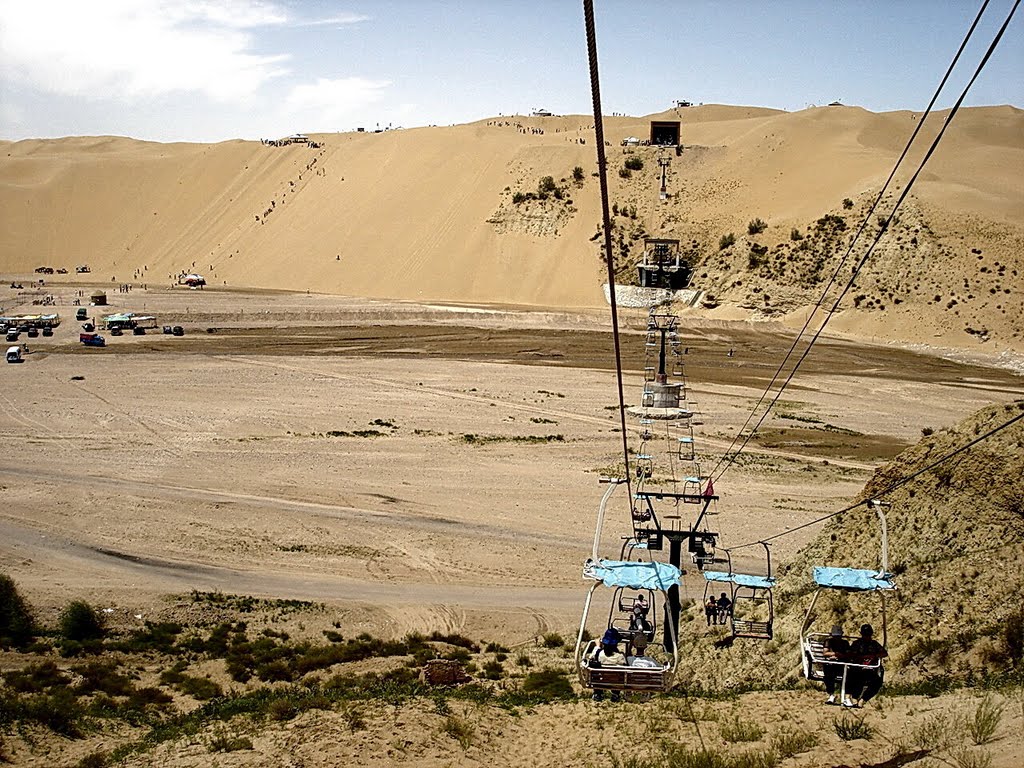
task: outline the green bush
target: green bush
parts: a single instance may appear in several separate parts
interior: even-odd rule
[[[751,721],[742,719],[738,714],[730,719],[719,723],[720,736],[727,742],[749,742],[761,740],[765,733],[764,728]]]
[[[842,202],[843,208],[848,210],[853,208],[854,202],[849,198],[845,198]]]
[[[538,183],[538,195],[552,194],[559,188],[552,176],[543,176]]]
[[[35,635],[36,629],[32,614],[17,589],[15,582],[7,574],[0,574],[0,648],[12,647],[21,648],[31,642]]]
[[[869,724],[865,722],[865,716],[856,717],[844,714],[833,718],[833,727],[838,737],[844,741],[848,741],[860,739],[868,740],[871,739],[874,733],[873,729]]]
[[[719,250],[724,250],[730,247],[734,244],[736,239],[734,234],[730,232],[724,235],[720,238],[719,245]]]
[[[551,649],[563,647],[566,644],[564,639],[559,633],[548,633],[542,636],[542,643],[545,648],[549,648]]]
[[[748,234],[753,235],[763,232],[767,228],[768,224],[758,217],[752,220],[748,224]]]
[[[528,198],[526,194],[520,191],[514,193],[512,198],[512,202],[517,205],[525,202]]]
[[[994,700],[990,694],[986,694],[981,700],[972,716],[967,718],[966,724],[968,732],[974,744],[979,745],[987,744],[993,740],[1001,720],[1005,705]]]
[[[621,178],[631,178],[632,172],[628,167],[623,167],[619,169],[618,173]]]
[[[804,236],[798,228],[792,228],[790,235],[790,239],[795,242],[802,240]]]
[[[545,700],[568,699],[575,695],[567,677],[563,672],[554,669],[547,668],[536,671],[532,671],[525,676],[522,688],[523,693],[534,695]]]
[[[204,701],[224,695],[220,684],[207,678],[195,676],[184,675],[178,686],[181,691],[200,701]]]
[[[59,632],[61,637],[66,640],[79,642],[102,639],[105,633],[103,618],[87,602],[80,600],[70,602],[61,614],[59,622]]]
[[[624,163],[624,167],[632,171],[639,171],[643,169],[644,165],[643,160],[639,157],[633,156],[626,159]]]
[[[583,168],[579,166],[575,166],[572,172],[572,177],[575,182],[580,183],[584,182],[585,174]]]

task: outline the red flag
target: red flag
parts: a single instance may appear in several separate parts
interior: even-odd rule
[[[707,485],[704,492],[704,497],[709,497],[714,496],[713,480],[709,477]]]

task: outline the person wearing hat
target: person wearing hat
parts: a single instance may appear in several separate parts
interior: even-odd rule
[[[869,624],[863,624],[860,629],[860,637],[851,645],[851,655],[858,664],[878,666],[853,668],[852,682],[848,680],[847,690],[854,701],[846,706],[860,706],[866,703],[878,693],[883,684],[884,670],[880,660],[888,656],[886,649],[873,638],[873,627]]]
[[[625,657],[619,650],[618,645],[621,639],[620,633],[613,627],[607,629],[602,638],[599,649],[594,657],[600,666],[626,666],[626,661]]]
[[[618,646],[621,639],[620,633],[613,627],[609,627],[604,634],[600,642],[599,647],[592,659],[593,664],[598,667],[611,666],[627,666],[626,656],[619,651]],[[593,701],[599,701],[603,699],[604,690],[595,690],[592,696]],[[618,701],[620,697],[619,691],[611,691],[611,701]]]
[[[842,626],[837,624],[832,627],[829,637],[824,642],[824,655],[839,662],[848,660],[851,649],[850,644],[843,635]],[[840,663],[824,663],[823,670],[825,689],[828,695],[825,703],[831,705],[836,704],[836,696],[835,691],[837,683],[842,684],[845,665]],[[848,695],[843,697],[843,706],[852,706],[852,702]]]

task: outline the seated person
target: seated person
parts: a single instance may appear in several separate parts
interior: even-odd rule
[[[705,605],[706,624],[709,626],[713,623],[717,623],[718,608],[716,599],[712,594],[708,599]]]
[[[860,706],[866,703],[878,693],[883,684],[884,670],[880,662],[884,658],[888,656],[886,649],[879,643],[873,639],[873,627],[869,624],[863,624],[860,630],[860,637],[852,643],[850,651],[851,660],[858,664],[871,665],[878,664],[877,668],[852,667],[849,671],[847,681],[847,692],[853,700],[849,705],[844,701],[844,706]]]
[[[601,640],[598,648],[594,654],[591,660],[594,666],[602,667],[607,666],[626,666],[627,664],[625,655],[620,652],[618,647],[621,637],[617,629],[610,627],[605,633]]]
[[[663,666],[658,660],[648,655],[649,640],[645,632],[637,632],[632,637],[627,647],[626,658],[629,665],[633,667],[660,668]]]
[[[849,659],[850,645],[843,635],[843,628],[837,624],[832,627],[830,635],[824,642],[824,655],[828,658],[840,661],[845,661]],[[826,704],[836,704],[835,692],[837,683],[841,683],[844,671],[844,665],[825,663],[823,667],[824,683],[827,694]],[[844,700],[844,704],[849,701],[848,695]]]
[[[718,623],[723,625],[727,623],[727,621],[731,614],[732,602],[724,591],[718,599],[717,603],[718,611]]]

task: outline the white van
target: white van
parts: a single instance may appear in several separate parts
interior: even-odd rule
[[[6,358],[7,363],[19,363],[23,361],[22,354],[22,350],[20,346],[11,346],[7,349]]]

